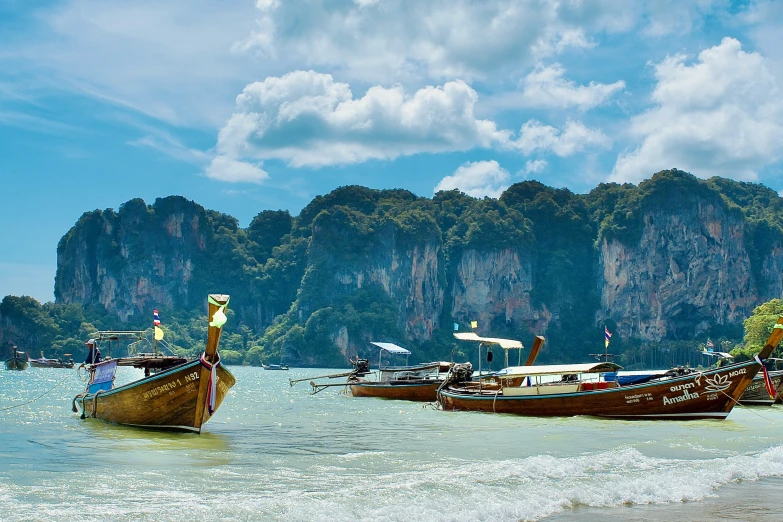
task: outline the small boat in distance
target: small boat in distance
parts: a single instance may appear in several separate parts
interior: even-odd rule
[[[289,370],[289,368],[287,365],[277,364],[262,364],[263,369],[266,370]]]
[[[5,360],[5,366],[6,370],[15,370],[19,371],[26,370],[29,365],[27,358],[23,352],[17,351],[17,346],[12,346],[12,354],[10,358]]]
[[[44,357],[43,351],[41,351],[41,357],[38,359],[30,359],[28,356],[28,361],[31,366],[35,368],[66,368],[71,369],[74,367],[74,363],[73,359],[64,359],[60,358],[56,359],[52,359]],[[68,357],[70,354],[66,354]]]
[[[91,378],[86,391],[76,396],[73,401],[73,411],[80,412],[82,418],[94,418],[113,423],[148,428],[200,432],[204,423],[208,421],[218,408],[231,387],[235,384],[235,378],[220,362],[218,347],[223,325],[226,321],[225,310],[229,300],[228,295],[209,295],[208,326],[206,348],[198,360],[178,363],[172,357],[159,357],[155,354],[138,354],[130,358],[109,359],[90,366]],[[117,365],[129,365],[145,369],[145,377],[117,388],[113,386]],[[159,368],[158,374],[149,372]]]
[[[621,387],[614,381],[602,381],[599,374],[621,370],[615,363],[581,364],[509,368],[505,375],[489,376],[478,381],[470,381],[470,369],[456,366],[438,393],[438,400],[444,410],[468,410],[545,417],[573,416],[582,415],[631,420],[662,420],[723,419],[727,416],[783,337],[783,315],[777,321],[765,345],[757,357],[752,360],[674,377]]]

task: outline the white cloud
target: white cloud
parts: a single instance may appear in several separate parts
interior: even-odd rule
[[[267,173],[258,165],[246,162],[238,161],[225,156],[218,155],[212,159],[211,163],[206,168],[205,173],[208,178],[233,183],[247,182],[248,183],[261,183],[269,177]]]
[[[30,92],[61,90],[83,94],[126,107],[174,124],[197,126],[218,126],[230,112],[233,95],[241,86],[252,61],[249,57],[230,53],[234,42],[253,27],[257,11],[252,4],[232,2],[215,3],[204,0],[160,2],[153,0],[65,0],[35,10],[35,24],[28,25],[13,39],[4,40],[0,56],[0,68],[11,71],[28,83]]]
[[[339,73],[340,77],[372,83],[385,83],[423,77],[440,81],[459,78],[465,80],[496,78],[520,73],[542,58],[574,49],[585,49],[596,45],[591,36],[617,32],[640,31],[656,37],[671,32],[685,31],[705,16],[725,7],[723,0],[670,0],[664,3],[619,2],[615,0],[570,1],[446,0],[390,0],[382,2],[373,0],[310,0],[305,8],[299,2],[264,2],[258,14],[260,27],[237,46],[247,50],[256,49],[282,56],[282,49],[297,68],[312,67]]]
[[[512,149],[518,150],[524,154],[530,154],[536,152],[551,152],[562,157],[569,156],[590,146],[607,148],[611,147],[611,141],[601,131],[588,128],[580,122],[568,120],[562,131],[552,126],[544,125],[537,120],[531,119],[522,126],[519,137],[506,142],[505,146]]]
[[[523,174],[536,174],[542,172],[548,165],[547,161],[540,159],[535,160],[531,160],[527,161],[523,170]]]
[[[218,153],[236,160],[251,158],[256,160],[279,159],[295,167],[358,163],[372,159],[393,159],[400,156],[428,152],[462,151],[507,141],[509,133],[497,130],[494,121],[475,119],[473,108],[477,98],[476,92],[462,81],[448,82],[441,87],[425,87],[408,96],[401,86],[387,88],[378,86],[372,87],[360,98],[354,98],[348,84],[335,82],[331,75],[307,71],[296,71],[280,77],[273,77],[248,85],[238,97],[235,112],[219,133],[217,148]]]
[[[548,66],[538,65],[519,84],[521,90],[502,92],[482,101],[482,109],[486,112],[494,113],[502,110],[526,108],[548,108],[565,109],[576,107],[583,112],[605,103],[609,98],[625,89],[625,82],[620,80],[610,84],[599,83],[592,81],[587,85],[578,85],[573,81],[564,78],[565,70],[558,62]]]
[[[508,186],[510,174],[500,166],[496,160],[487,161],[467,162],[456,169],[453,175],[444,177],[435,187],[434,192],[445,190],[458,189],[467,194],[474,197],[482,197],[486,196],[498,198]]]
[[[127,144],[135,147],[149,147],[181,161],[201,165],[208,163],[213,158],[210,154],[206,152],[186,146],[167,132],[158,130],[153,128],[149,128],[152,133],[137,139],[128,141]]]
[[[674,33],[688,33],[692,31],[694,25],[700,25],[705,16],[727,7],[729,3],[727,0],[658,0],[650,2],[645,6],[646,10],[643,14],[643,18],[646,22],[643,27],[643,32],[650,36],[662,36]]]
[[[373,83],[386,83],[406,78],[455,79],[483,79],[521,72],[543,57],[594,46],[587,34],[605,31],[630,30],[642,18],[643,10],[615,2],[590,2],[584,7],[582,2],[569,2],[488,0],[480,2],[469,0],[395,0],[383,2],[366,0],[344,1],[312,0],[306,8],[295,2],[280,2],[273,10],[266,6],[259,12],[259,28],[237,46],[247,50],[255,48],[270,53],[284,49],[290,59],[299,64],[339,72],[341,77]]]
[[[576,105],[580,110],[585,111],[603,103],[614,94],[621,91],[625,88],[625,81],[619,81],[609,84],[604,84],[592,82],[588,85],[576,85],[573,81],[569,81],[563,78],[565,71],[560,64],[556,63],[548,67],[539,65],[525,78],[523,84],[524,88],[521,99],[524,105],[538,107],[568,108]]]
[[[780,159],[783,154],[783,99],[763,56],[742,51],[740,41],[725,37],[720,44],[701,52],[696,62],[689,65],[684,55],[671,56],[655,66],[656,85],[652,97],[655,107],[631,120],[630,133],[641,139],[641,145],[619,156],[611,176],[614,181],[639,181],[662,169],[676,167],[704,177],[716,175],[753,181],[761,168]]]

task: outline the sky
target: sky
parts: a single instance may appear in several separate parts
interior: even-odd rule
[[[244,228],[260,211],[284,209],[295,215],[314,197],[345,185],[407,189],[423,197],[454,187],[476,197],[498,197],[510,184],[531,179],[584,194],[601,182],[640,182],[662,169],[679,168],[704,178],[716,175],[783,189],[783,0],[658,0],[516,0],[231,0],[0,0],[0,206],[4,224],[0,231],[0,295],[30,295],[42,302],[53,300],[57,243],[85,211],[118,207],[134,197],[151,204],[158,198],[177,194],[238,218]]]

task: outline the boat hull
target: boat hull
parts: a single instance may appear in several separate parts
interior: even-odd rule
[[[769,376],[777,393],[775,398],[770,398],[762,375],[757,374],[748,386],[738,402],[743,405],[758,406],[769,406],[775,403],[780,391],[783,386],[783,370],[769,372]]]
[[[210,373],[197,361],[193,361],[114,389],[76,397],[74,403],[81,411],[83,418],[94,418],[112,423],[149,428],[200,432],[202,426],[211,416],[205,402],[198,400],[200,384],[205,386]],[[218,365],[216,372],[217,378],[215,409],[216,412],[223,399],[235,382],[234,376],[222,365]],[[203,409],[203,415],[199,424],[197,411]]]
[[[27,369],[29,365],[28,361],[21,358],[16,357],[12,357],[5,361],[5,366],[6,370],[15,370],[19,371]]]
[[[439,401],[445,410],[468,410],[545,417],[561,417],[582,415],[633,420],[667,420],[724,419],[760,369],[759,363],[751,361],[727,367],[657,382],[614,388],[569,393],[535,394],[534,389],[528,391],[516,388],[507,393],[528,393],[524,395],[503,395],[502,389],[478,392],[469,385],[452,385],[439,392]],[[542,392],[546,393],[546,386],[541,386]]]
[[[30,360],[30,365],[35,368],[62,368],[71,369],[75,366],[73,362],[61,362],[57,361],[51,362],[42,362],[34,360]]]
[[[437,398],[437,390],[443,381],[430,381],[425,383],[399,383],[371,382],[350,383],[351,392],[354,397],[375,397],[388,399],[427,402],[434,402]]]

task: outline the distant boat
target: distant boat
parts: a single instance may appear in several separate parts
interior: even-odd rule
[[[90,417],[118,424],[158,429],[201,432],[203,424],[207,422],[218,408],[231,387],[235,384],[235,377],[219,362],[218,345],[225,317],[224,310],[230,297],[226,295],[209,295],[209,326],[205,351],[198,360],[188,362],[176,357],[161,357],[151,354],[140,354],[130,358],[109,359],[90,366],[91,378],[86,391],[76,396],[73,401],[73,411],[81,411],[82,419]],[[114,388],[113,384],[116,368],[123,365],[132,365],[150,374],[134,382]],[[159,373],[149,372],[159,368]]]
[[[275,364],[262,364],[263,369],[268,370],[289,370],[289,368],[287,365]]]
[[[67,360],[59,358],[55,359],[45,358],[43,352],[41,352],[41,357],[38,359],[28,359],[28,361],[32,367],[39,368],[66,368],[70,369],[74,367],[74,361],[71,359]]]
[[[12,356],[5,361],[5,366],[6,370],[17,370],[19,371],[28,369],[29,364],[27,358],[22,352],[17,351],[16,346],[13,346],[12,351]]]

